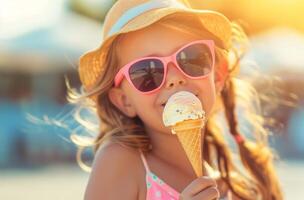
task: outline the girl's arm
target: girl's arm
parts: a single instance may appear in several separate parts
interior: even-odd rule
[[[89,180],[86,190],[85,195],[85,200],[122,200],[120,199],[129,200],[134,200],[138,199],[138,190],[136,171],[136,167],[132,166],[133,163],[132,158],[136,156],[129,150],[117,144],[110,144],[103,148],[98,150],[96,154]]]

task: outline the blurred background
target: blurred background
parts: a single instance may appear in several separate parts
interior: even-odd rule
[[[72,116],[75,106],[68,103],[65,97],[67,90],[64,77],[68,76],[73,87],[80,87],[77,71],[77,64],[79,56],[88,50],[98,47],[101,41],[103,19],[115,0],[55,0],[51,1],[43,0],[3,0],[0,7],[0,164],[0,199],[10,200],[25,199],[38,199],[42,200],[57,199],[82,199],[89,174],[81,170],[75,161],[76,148],[69,140],[70,134],[81,131]],[[242,65],[251,65],[253,69],[258,69],[263,75],[272,75],[272,79],[264,78],[268,76],[257,77],[253,83],[261,95],[276,96],[281,100],[279,106],[274,108],[262,99],[262,106],[265,116],[271,117],[277,121],[276,125],[269,129],[273,135],[270,140],[271,145],[278,153],[281,159],[276,165],[286,198],[292,200],[303,199],[304,171],[304,21],[304,0],[257,0],[253,1],[239,0],[194,0],[189,3],[196,8],[204,8],[216,10],[225,14],[229,19],[237,21],[242,24],[250,38],[251,46],[242,61]],[[242,75],[250,74],[250,68],[243,67]],[[90,158],[90,151],[86,155]],[[254,64],[249,60],[255,60]]]

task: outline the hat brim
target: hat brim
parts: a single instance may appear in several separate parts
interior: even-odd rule
[[[231,24],[229,20],[223,15],[215,11],[193,9],[189,8],[185,9],[179,8],[169,8],[153,10],[144,13],[128,22],[121,30],[120,32],[116,33],[109,37],[104,40],[100,47],[92,51],[86,53],[80,57],[79,67],[79,71],[80,79],[84,86],[84,90],[89,90],[99,83],[99,79],[104,70],[102,66],[106,58],[108,50],[110,45],[117,36],[121,34],[126,33],[144,28],[152,24],[169,15],[182,14],[190,14],[198,16],[203,26],[211,33],[221,40],[225,47],[228,47],[230,44],[231,30]]]

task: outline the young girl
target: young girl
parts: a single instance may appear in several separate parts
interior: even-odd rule
[[[262,118],[251,110],[248,122],[251,128],[251,136],[256,136],[255,140],[250,141],[244,137],[239,129],[236,111],[237,92],[249,102],[250,93],[246,90],[246,84],[236,77],[239,67],[238,61],[242,55],[242,44],[246,42],[246,37],[241,28],[221,14],[213,11],[190,9],[188,2],[173,0],[118,0],[107,14],[104,24],[102,45],[96,50],[87,53],[81,57],[79,71],[84,90],[80,98],[92,104],[100,120],[99,134],[91,145],[95,147],[95,157],[88,185],[85,194],[85,199],[124,200],[164,199],[178,200],[248,199],[279,200],[283,199],[279,184],[272,165],[273,156],[268,147]],[[202,132],[203,177],[196,176],[177,138],[162,122],[162,112],[168,98],[173,94],[180,91],[190,91],[199,98],[206,113],[207,122]],[[217,116],[224,112],[228,127],[227,132],[234,138],[237,145],[240,162],[234,158],[225,139],[225,128]]]

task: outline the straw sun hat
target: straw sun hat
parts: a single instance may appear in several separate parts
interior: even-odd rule
[[[98,49],[85,53],[80,59],[79,72],[81,81],[86,90],[91,89],[97,82],[104,69],[103,64],[110,46],[114,39],[120,34],[144,28],[161,19],[169,15],[179,17],[183,16],[183,14],[187,15],[192,14],[198,16],[204,27],[223,42],[223,44],[228,45],[231,34],[231,28],[230,21],[222,14],[214,11],[193,9],[186,5],[186,1],[170,0],[118,0],[111,8],[106,16],[103,27],[103,39],[102,43]]]

